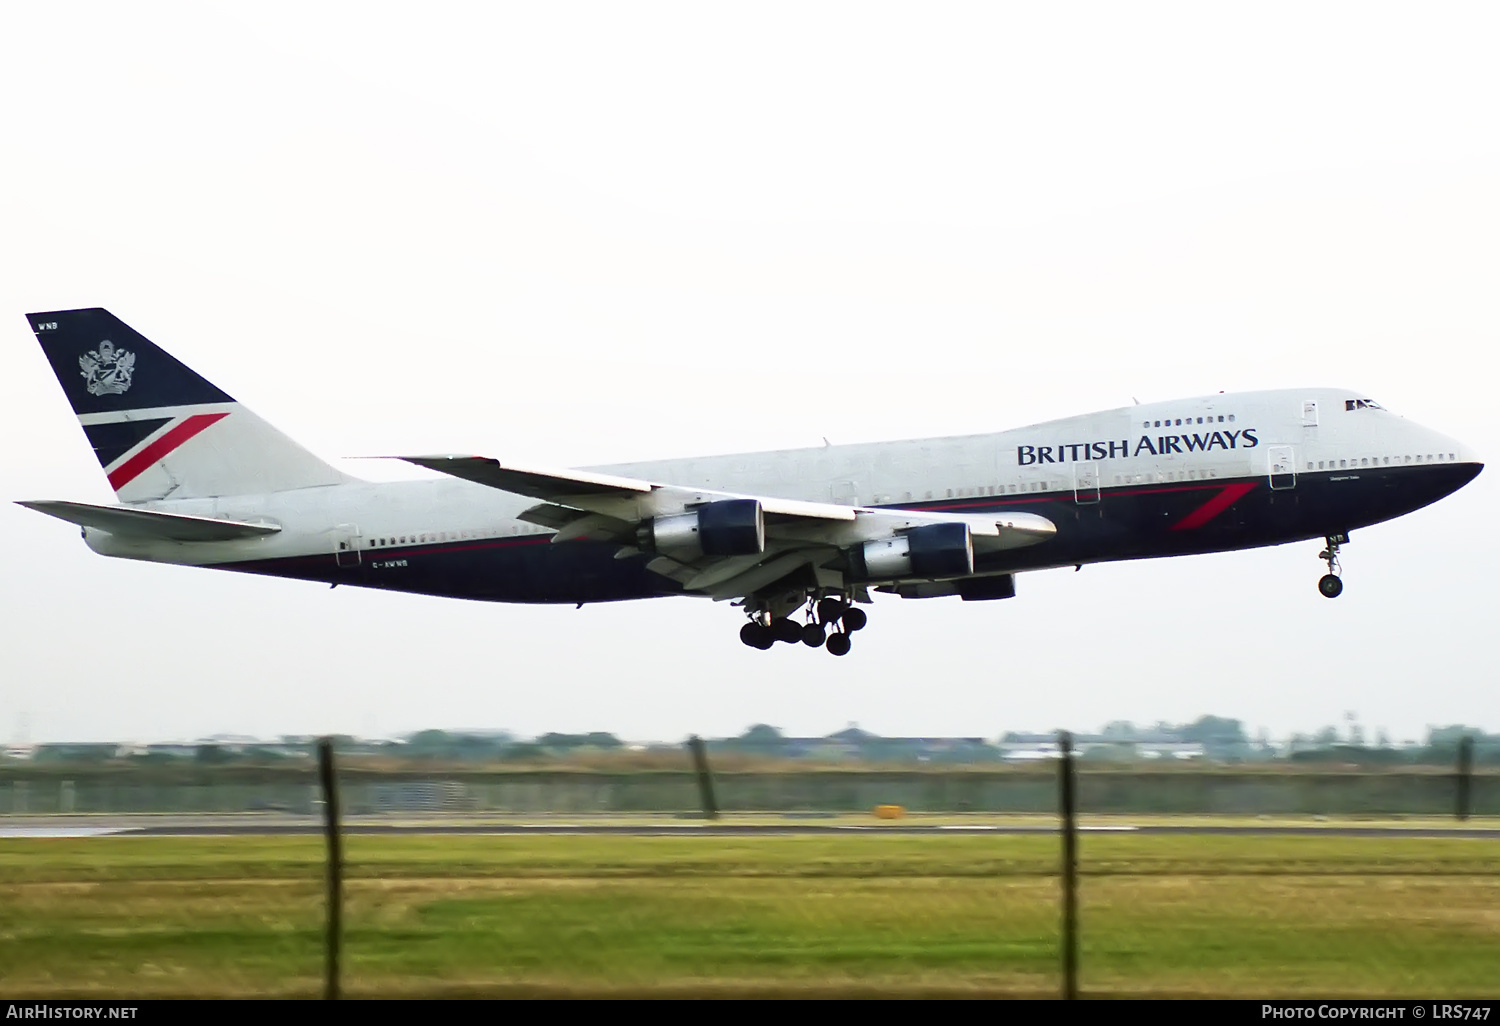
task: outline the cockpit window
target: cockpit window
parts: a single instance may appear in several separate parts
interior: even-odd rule
[[[1373,400],[1367,399],[1346,399],[1346,411],[1352,411],[1358,409],[1371,409],[1382,410],[1385,408]]]

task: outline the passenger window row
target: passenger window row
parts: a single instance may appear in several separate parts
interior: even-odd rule
[[[1236,419],[1234,414],[1226,416],[1222,415],[1215,416],[1211,415],[1195,417],[1142,421],[1142,425],[1145,429],[1166,427],[1200,425],[1218,423],[1233,423]]]
[[[1058,481],[1035,481],[1016,484],[977,487],[973,488],[945,489],[942,495],[937,495],[932,491],[927,491],[919,500],[910,492],[905,493],[902,501],[923,501],[945,498],[959,498],[991,496],[1032,492],[1041,492],[1070,488],[1069,483]]]
[[[401,545],[452,541],[479,537],[478,532],[465,531],[431,532],[415,534],[373,538],[370,547],[387,547]]]
[[[477,540],[490,538],[501,532],[485,532],[469,530],[439,531],[377,537],[370,540],[370,548],[401,546],[417,544],[444,543],[465,540]],[[536,533],[542,529],[521,525],[512,525],[503,532],[513,535]]]
[[[1397,465],[1417,463],[1447,462],[1456,461],[1456,453],[1435,453],[1437,454],[1375,457],[1364,457],[1357,459],[1324,460],[1307,462],[1307,469],[1340,469],[1390,465],[1394,459]]]

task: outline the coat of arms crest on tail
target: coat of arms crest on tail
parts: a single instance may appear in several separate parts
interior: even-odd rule
[[[131,386],[135,355],[127,350],[116,348],[110,340],[103,340],[97,349],[80,357],[81,374],[85,377],[87,390],[91,395],[100,396],[125,393]]]

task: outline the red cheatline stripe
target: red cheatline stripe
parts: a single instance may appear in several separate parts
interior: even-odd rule
[[[230,414],[222,413],[193,415],[170,429],[108,475],[111,486],[117,491],[191,438]]]
[[[1222,513],[1256,486],[1255,482],[1242,482],[1225,486],[1217,495],[1193,511],[1173,526],[1172,530],[1181,530],[1197,528],[1203,526]]]

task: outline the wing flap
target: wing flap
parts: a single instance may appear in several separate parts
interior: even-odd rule
[[[586,511],[548,503],[531,507],[517,515],[518,520],[554,530],[560,529],[573,522],[591,515]]]
[[[698,572],[691,566],[663,556],[657,556],[645,565],[648,570],[684,584]]]
[[[767,517],[767,537],[784,542],[827,545],[842,547],[889,537],[894,534],[930,525],[944,523],[963,523],[967,525],[977,550],[992,551],[1021,547],[1045,541],[1055,535],[1056,527],[1052,522],[1036,514],[1003,512],[984,514],[962,514],[882,508],[870,509],[849,510],[853,515],[848,522],[786,517],[774,523]]]
[[[718,601],[742,597],[778,581],[802,567],[815,562],[815,558],[807,549],[778,554],[768,560],[709,586],[703,586],[698,589]],[[692,587],[691,580],[685,586]]]
[[[281,531],[280,525],[261,524],[168,513],[138,508],[105,506],[56,500],[20,501],[22,506],[79,526],[93,528],[121,537],[188,542],[214,542],[268,536]]]
[[[852,507],[789,499],[756,497],[760,501],[769,525],[779,522],[790,522],[809,519],[849,522],[856,520],[856,510]]]

